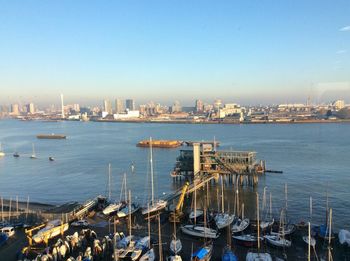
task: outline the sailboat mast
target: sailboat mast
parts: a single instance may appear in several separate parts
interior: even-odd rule
[[[288,195],[288,190],[287,183],[285,183],[285,208],[287,211],[288,207],[288,198],[287,193]]]
[[[128,212],[129,216],[129,234],[131,237],[131,230],[132,224],[131,220],[132,222],[131,217],[131,192],[129,189],[129,208],[128,210],[129,214]]]
[[[311,261],[311,225],[309,221],[308,224],[308,261]]]
[[[224,212],[224,192],[223,183],[223,179],[221,175],[221,201],[222,205],[221,208],[223,214]]]
[[[163,261],[162,248],[162,244],[161,233],[160,218],[160,213],[158,216],[158,222],[159,238],[159,261]]]
[[[111,199],[111,165],[109,162],[108,173],[108,198],[110,202]]]
[[[270,201],[269,199],[270,203],[269,201],[270,215],[270,220],[272,220],[272,194],[270,191]]]
[[[194,195],[194,222],[196,225],[196,217],[197,211],[196,196],[196,189],[197,191],[196,184],[196,177],[194,180],[194,188],[195,186]]]
[[[149,207],[149,203],[147,204],[148,212],[147,210],[148,214],[147,212],[148,218],[148,229],[149,243],[149,249],[151,249],[151,234],[150,229],[151,231],[150,224],[150,216]]]
[[[152,143],[152,139],[150,136],[150,163],[151,179],[151,204],[153,207],[154,203],[154,186],[153,169],[153,158]]]
[[[328,231],[329,235],[328,242],[328,261],[331,261],[332,260],[331,251],[331,241],[332,225],[332,208],[330,208],[329,211],[329,227]]]
[[[259,218],[260,220],[259,213],[259,195],[257,191],[256,195],[256,199],[257,215],[257,229],[258,245],[258,250],[260,250],[260,223]]]
[[[124,173],[124,180],[125,194],[125,201],[127,201],[127,184],[126,177],[126,173]]]

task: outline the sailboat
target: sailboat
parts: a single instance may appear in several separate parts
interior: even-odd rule
[[[207,214],[206,208],[206,204],[204,204],[204,223],[203,227],[202,225],[193,224],[195,225],[189,224],[181,226],[181,231],[186,234],[197,237],[208,238],[214,239],[218,238],[220,234],[219,234],[218,230],[210,228],[206,226],[207,220],[206,214]]]
[[[123,207],[125,206],[125,202],[123,202],[120,200],[119,202],[115,202],[110,204],[105,208],[103,209],[102,213],[107,216],[117,212],[118,211]],[[108,199],[110,202],[111,198],[111,177],[112,179],[111,172],[111,164],[109,164],[108,171]],[[124,187],[125,191],[125,200],[127,200],[126,191],[126,174],[124,174],[123,185],[122,183],[121,192],[122,193]],[[125,184],[125,188],[124,186]]]
[[[198,219],[203,216],[204,213],[203,210],[199,209],[197,209],[197,195],[196,197],[197,191],[197,185],[196,187],[197,178],[195,177],[193,182],[195,187],[193,199],[193,209],[190,213],[189,215],[189,219],[195,223],[193,224],[196,224]]]
[[[121,252],[119,256],[121,258],[127,258],[127,257],[132,260],[136,260],[141,256],[142,252],[143,249],[133,240],[131,240],[128,247]],[[128,216],[129,232],[129,236],[132,237],[131,228],[132,230],[132,223],[131,214],[130,211]],[[129,208],[131,208],[131,192],[129,189],[129,201],[128,199]]]
[[[234,215],[230,215],[230,214],[224,212],[224,195],[223,180],[221,175],[221,201],[222,205],[221,208],[222,212],[217,214],[214,219],[216,224],[217,228],[220,229],[224,228],[228,226],[232,223],[234,219]]]
[[[272,258],[270,254],[268,253],[261,253],[260,250],[260,241],[259,239],[258,242],[258,252],[248,252],[246,256],[246,261],[272,261]],[[257,193],[256,192],[257,196],[257,232],[257,236],[260,240],[260,230],[259,209],[259,194]]]
[[[122,201],[121,200],[117,203],[114,204],[122,204],[122,206],[117,210],[117,214],[116,214],[118,218],[122,218],[126,217],[130,214],[131,215],[135,213],[135,212],[139,210],[139,206],[137,203],[127,204],[128,200],[125,192],[125,199],[126,200]],[[126,193],[126,174],[124,174],[123,184],[121,189],[121,193],[122,195],[123,185]]]
[[[264,237],[270,245],[277,247],[291,247],[291,241],[285,239],[284,225],[285,213],[284,215],[285,211],[284,209],[281,210],[280,225],[279,231],[277,234],[273,234],[265,235]]]
[[[250,219],[244,217],[244,203],[242,203],[242,213],[241,218],[237,215],[234,220],[232,226],[231,231],[232,229],[232,234],[241,232],[248,228],[248,227],[250,224]],[[236,192],[237,196],[238,194],[238,189]],[[239,202],[237,201],[238,202],[237,205],[238,207]]]
[[[37,158],[35,153],[34,142],[32,145],[32,155],[29,157],[32,159],[36,159]]]
[[[150,212],[148,212],[148,219],[147,217],[148,223],[148,235],[150,239],[149,241],[148,250],[146,253],[141,256],[140,261],[154,261],[155,259],[155,254],[153,248],[152,249],[151,244],[150,229],[151,231],[150,224]],[[148,205],[149,207],[149,204]]]
[[[2,149],[2,145],[0,142],[0,157],[4,157],[5,155],[5,153]]]
[[[305,243],[309,245],[309,248],[311,245],[314,249],[315,251],[316,242],[315,238],[312,236],[311,232],[311,228],[312,212],[312,197],[310,196],[309,204],[310,212],[310,217],[309,215],[310,222],[308,222],[308,232],[309,230],[308,236],[303,236],[302,238]]]
[[[264,230],[270,227],[274,224],[274,219],[272,216],[272,197],[270,192],[269,212],[269,217],[267,217],[267,213],[268,213],[267,209],[266,198],[266,187],[264,187],[263,198],[263,212],[265,212],[265,216],[263,220],[262,219],[260,223],[260,227],[263,231]]]
[[[349,230],[341,229],[338,234],[338,236],[340,244],[349,246],[350,248],[350,232]]]
[[[162,199],[155,200],[154,197],[154,182],[153,163],[153,159],[152,142],[152,138],[150,138],[150,143],[149,141],[150,147],[150,161],[151,179],[151,205],[148,207],[144,207],[142,210],[142,214],[145,215],[163,210],[167,205],[167,201],[161,200]]]
[[[170,243],[170,250],[172,254],[176,255],[181,252],[182,248],[182,244],[180,239],[178,237],[177,239],[176,232],[176,223],[174,220],[173,224],[174,222],[174,230],[173,237]]]

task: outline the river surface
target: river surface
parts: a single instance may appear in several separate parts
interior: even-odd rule
[[[147,198],[148,189],[149,149],[136,147],[136,143],[151,136],[156,139],[201,140],[213,140],[214,136],[220,143],[219,150],[247,150],[256,151],[258,159],[266,160],[267,169],[283,170],[283,174],[268,174],[260,180],[258,189],[262,198],[263,187],[267,186],[268,195],[272,193],[273,208],[277,219],[279,209],[286,205],[284,187],[288,185],[288,216],[296,221],[309,219],[309,197],[313,197],[313,206],[312,221],[320,224],[325,220],[326,198],[327,190],[329,197],[329,206],[333,208],[334,226],[337,230],[341,228],[350,228],[350,124],[343,123],[325,124],[259,124],[254,125],[186,124],[111,123],[91,122],[52,122],[0,120],[0,141],[7,156],[0,158],[0,195],[5,198],[16,198],[25,201],[29,195],[31,201],[59,204],[69,201],[77,201],[82,202],[99,194],[106,195],[108,180],[108,163],[112,165],[112,198],[119,198],[123,175],[127,174],[127,186],[131,189],[134,200],[142,202]],[[169,176],[181,148],[175,149],[154,149],[155,191],[158,196],[168,193],[178,187]],[[241,200],[245,202],[247,215],[254,215],[255,203],[255,191],[251,188],[244,188]],[[40,140],[35,137],[40,133],[54,133],[67,135],[67,140]],[[232,185],[225,183],[225,196],[229,202],[233,191]],[[33,142],[38,159],[30,159]],[[17,150],[21,157],[15,159],[12,155]],[[53,162],[48,161],[49,156],[56,158]],[[213,195],[212,207],[217,205]],[[133,163],[135,167],[134,173],[130,170]]]

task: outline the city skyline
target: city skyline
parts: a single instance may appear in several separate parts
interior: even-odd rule
[[[308,96],[319,97],[317,93],[327,84],[330,92],[342,93],[326,99],[331,100],[339,98],[350,99],[350,36],[348,11],[350,6],[349,1],[317,2],[294,1],[277,3],[271,1],[243,3],[221,2],[215,5],[203,1],[198,4],[185,2],[167,3],[155,1],[134,4],[129,2],[107,2],[103,5],[87,1],[36,4],[12,1],[2,4],[0,32],[5,40],[0,42],[0,66],[2,74],[0,84],[2,91],[0,103],[20,101],[23,96],[39,104],[44,102],[55,103],[57,93],[64,93],[68,100],[93,104],[116,93],[121,98],[133,97],[142,104],[150,99],[170,104],[174,100],[180,100],[187,104],[197,98],[208,100],[222,97],[242,103],[264,104],[305,101]]]

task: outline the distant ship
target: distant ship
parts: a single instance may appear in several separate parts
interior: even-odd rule
[[[53,134],[41,134],[37,135],[37,138],[40,139],[66,139],[66,135],[61,134],[57,134],[51,133]]]

